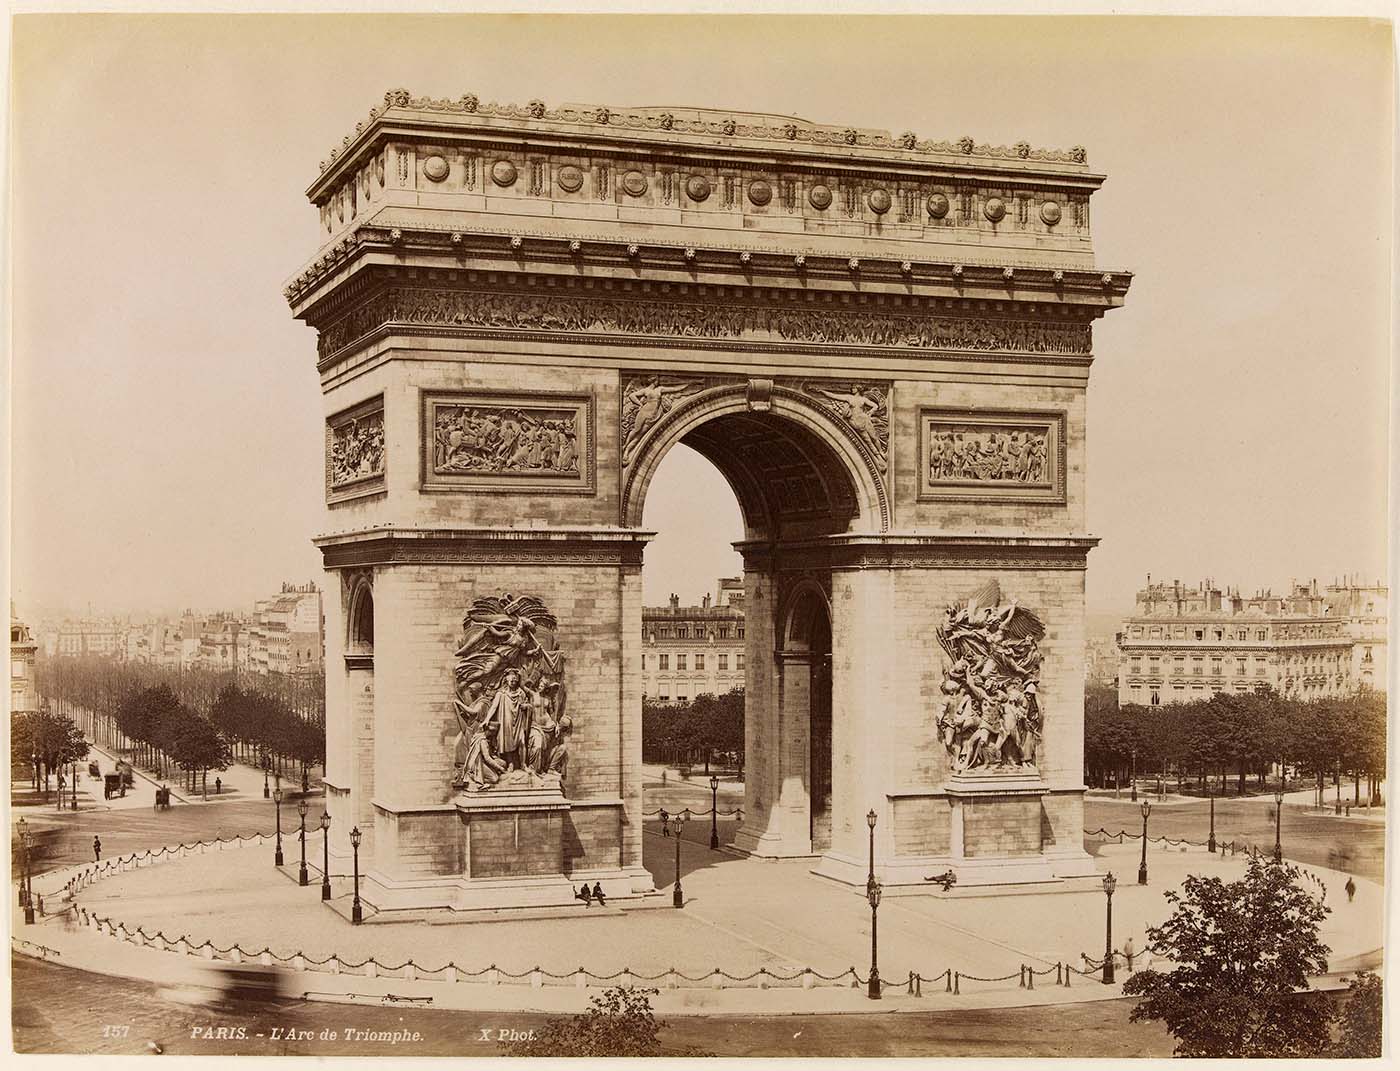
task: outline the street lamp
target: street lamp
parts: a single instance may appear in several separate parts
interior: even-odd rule
[[[352,924],[358,924],[362,922],[362,910],[359,892],[358,849],[363,835],[356,825],[350,832],[349,836],[352,848],[354,862],[353,867],[353,887],[354,891],[351,918]]]
[[[1274,796],[1276,804],[1276,837],[1273,855],[1274,863],[1282,863],[1281,840],[1281,813],[1284,796],[1282,783],[1279,789],[1275,791]]]
[[[270,794],[269,779],[269,759],[265,750],[262,756],[262,766],[264,774],[264,784],[263,788],[264,798],[269,798]]]
[[[1209,798],[1210,810],[1210,825],[1208,841],[1208,851],[1212,853],[1216,852],[1217,848],[1217,844],[1215,836],[1214,821],[1215,814],[1213,786],[1210,783],[1209,778],[1207,778],[1207,789]]]
[[[1143,819],[1142,846],[1142,853],[1140,866],[1138,874],[1138,884],[1143,885],[1148,885],[1147,857],[1148,819],[1151,808],[1151,802],[1145,799],[1140,806]]]
[[[710,779],[710,786],[712,790],[712,825],[710,837],[710,846],[711,850],[716,850],[719,846],[719,842],[717,830],[717,790],[719,782],[718,777],[712,775]]]
[[[683,893],[681,879],[680,861],[682,833],[687,814],[684,812],[674,815],[676,825],[675,838],[675,880],[673,894],[673,908],[683,908]]]
[[[276,809],[276,834],[274,866],[280,869],[284,864],[282,841],[282,836],[280,828],[280,805],[283,797],[280,788],[273,796]]]
[[[1105,954],[1102,975],[1102,984],[1113,984],[1115,980],[1113,951],[1112,946],[1112,898],[1117,882],[1111,871],[1103,878],[1102,883],[1106,896],[1106,935]]]
[[[320,825],[323,835],[323,879],[321,889],[321,901],[329,901],[331,897],[331,888],[329,878],[329,859],[328,848],[329,836],[328,831],[331,820],[328,813],[323,810],[320,820]]]
[[[35,921],[30,864],[31,833],[23,818],[20,822],[20,839],[22,851],[22,899],[24,910],[24,921],[26,925],[32,925]]]
[[[1138,798],[1136,783],[1135,763],[1136,757],[1136,748],[1131,749],[1131,771],[1130,775],[1131,795],[1130,797],[1132,802],[1137,802]]]
[[[877,814],[872,808],[867,815],[867,822],[869,829],[869,863],[867,883],[867,893],[876,886],[874,871],[874,832],[877,822]]]
[[[32,772],[33,788],[37,791],[39,787],[39,757],[36,750],[31,755]]]
[[[306,799],[299,800],[297,809],[300,817],[299,828],[300,850],[300,860],[298,884],[304,887],[309,885],[305,854],[305,836],[306,832],[305,819],[309,809]]]
[[[877,911],[881,897],[882,887],[879,883],[872,880],[867,889],[867,898],[870,904],[872,914],[871,947],[871,963],[868,987],[868,998],[874,1000],[881,999],[881,986],[877,962],[878,945],[877,940]]]
[[[77,789],[77,761],[75,758],[70,764],[71,794],[71,808],[74,812],[78,810]]]

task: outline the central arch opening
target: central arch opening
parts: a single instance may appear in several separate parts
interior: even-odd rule
[[[730,801],[718,800],[721,812],[734,807],[742,794],[743,821],[734,843],[757,854],[792,856],[819,854],[831,848],[833,727],[832,632],[829,571],[797,566],[786,545],[850,531],[861,519],[865,502],[847,460],[817,428],[775,412],[724,411],[642,446],[633,465],[644,473],[640,526],[658,532],[644,558],[641,675],[644,757],[649,767],[650,808],[689,805],[708,811],[710,785],[699,769],[688,770],[706,791],[689,800],[682,775],[701,755],[673,748],[664,785],[656,766],[666,749],[655,746],[660,738],[693,739],[713,700],[702,689],[717,683],[742,690],[742,748],[714,771],[729,790]],[[698,702],[704,717],[693,717]]]

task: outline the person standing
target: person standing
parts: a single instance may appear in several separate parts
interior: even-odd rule
[[[99,836],[95,835],[93,839],[93,848],[95,861],[101,861],[101,854],[102,844]]]
[[[1356,886],[1353,878],[1349,875],[1346,883],[1344,887],[1348,898],[1349,903],[1353,901],[1356,890]]]

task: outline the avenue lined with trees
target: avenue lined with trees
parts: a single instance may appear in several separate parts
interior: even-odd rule
[[[107,659],[60,657],[41,660],[36,667],[36,683],[49,710],[36,717],[70,725],[75,738],[87,737],[122,752],[163,778],[171,767],[182,770],[185,784],[191,790],[207,789],[208,772],[226,770],[235,758],[285,774],[299,773],[304,781],[310,766],[321,763],[325,754],[324,679],[321,675],[294,678],[277,675],[243,676],[244,688],[235,673],[115,662]],[[12,742],[12,758],[26,762],[30,755]]]
[[[1263,790],[1272,769],[1280,768],[1313,782],[1317,788],[1348,783],[1347,805],[1378,804],[1386,766],[1386,694],[1367,690],[1348,697],[1305,700],[1288,699],[1272,691],[1245,694],[1219,693],[1206,700],[1155,707],[1128,705],[1119,708],[1113,687],[1090,684],[1086,693],[1085,726],[1086,783],[1097,788],[1127,786],[1134,773],[1139,780],[1162,778],[1178,791],[1192,794],[1241,795]]]
[[[703,763],[707,774],[713,760],[742,769],[744,758],[744,689],[734,689],[719,695],[703,693],[686,703],[668,703],[644,702],[642,724],[643,758],[645,762],[682,766]]]

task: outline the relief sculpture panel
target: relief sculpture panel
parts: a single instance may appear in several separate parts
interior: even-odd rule
[[[1012,599],[1005,604],[997,580],[990,580],[963,603],[949,607],[937,631],[938,640],[950,661],[940,686],[942,701],[936,717],[936,729],[955,773],[974,771],[1020,771],[1036,769],[1044,722],[1038,699],[1042,656],[1037,643],[1046,632],[1038,616]]]
[[[425,392],[423,403],[423,489],[427,491],[461,489],[511,491],[569,491],[588,493],[594,489],[594,465],[591,400],[585,396],[544,394],[514,395],[489,392]]]
[[[920,499],[1062,503],[1066,502],[1065,474],[1065,413],[1057,412],[922,409],[920,416]]]
[[[657,376],[644,376],[628,380],[622,389],[622,414],[621,459],[624,467],[632,465],[638,448],[647,435],[673,407],[679,400],[702,389],[703,383],[695,380],[674,380]]]
[[[376,493],[384,489],[385,475],[385,436],[383,402],[382,396],[378,396],[332,416],[326,422],[326,490],[329,503]]]
[[[889,437],[888,386],[881,384],[807,382],[804,388],[806,393],[816,399],[848,425],[870,452],[878,470],[882,475],[886,472]]]

